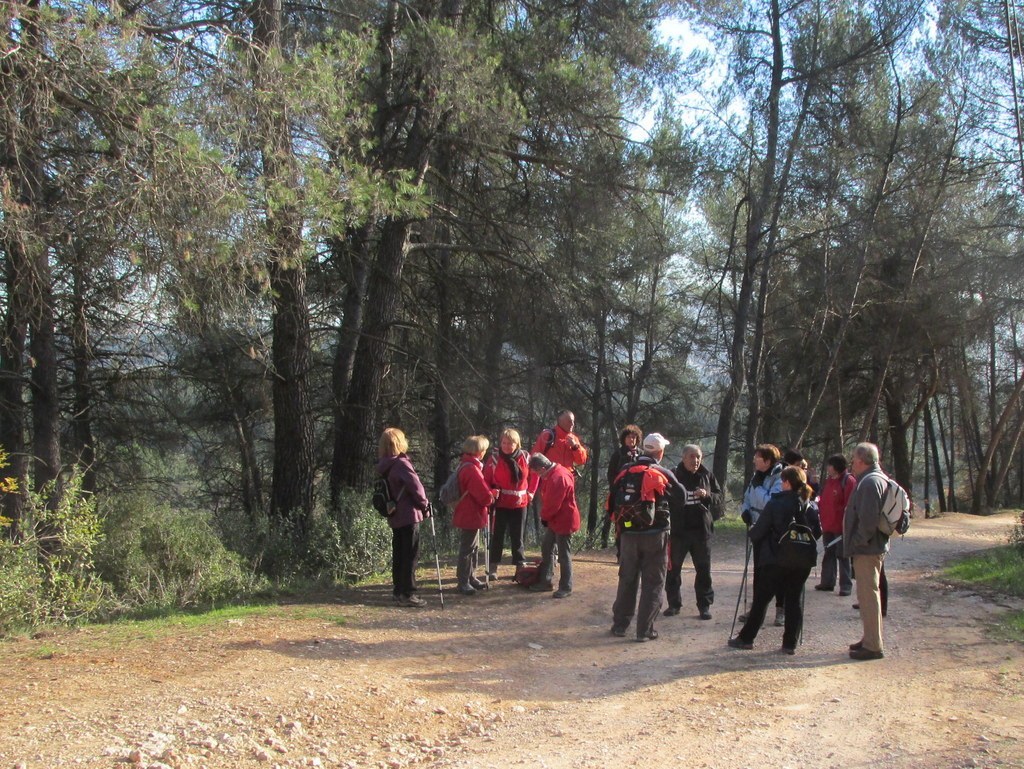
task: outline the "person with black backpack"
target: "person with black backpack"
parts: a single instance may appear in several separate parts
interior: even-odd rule
[[[796,466],[789,466],[780,471],[781,491],[769,499],[763,510],[749,530],[749,536],[756,551],[753,587],[753,601],[746,622],[736,636],[727,640],[730,647],[750,650],[762,624],[769,605],[780,591],[784,598],[785,615],[782,645],[779,652],[794,655],[802,632],[803,616],[802,594],[811,569],[816,560],[814,541],[822,535],[816,509],[807,504],[812,492],[803,470]],[[810,550],[808,559],[799,565],[792,565],[782,560],[781,541],[794,524],[809,529]]]
[[[659,464],[670,442],[657,432],[644,437],[643,453],[636,461],[625,466],[616,477],[610,496],[609,506],[620,539],[620,559],[616,597],[612,608],[613,618],[611,635],[623,637],[636,614],[636,641],[642,642],[659,638],[653,624],[660,611],[667,568],[666,550],[669,524],[669,494],[684,494],[685,490],[671,471]],[[637,596],[638,588],[640,593],[638,606]]]
[[[392,531],[392,566],[393,600],[397,605],[411,607],[423,607],[427,603],[415,595],[417,588],[415,575],[417,570],[420,542],[419,525],[430,513],[430,505],[422,484],[407,454],[408,442],[404,432],[397,428],[386,428],[378,440],[378,460],[375,470],[387,483],[394,509],[387,519]]]

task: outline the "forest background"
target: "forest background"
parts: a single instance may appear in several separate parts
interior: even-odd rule
[[[410,436],[413,461],[429,489],[444,482],[465,435],[517,427],[527,448],[563,407],[572,409],[592,456],[577,485],[588,532],[600,524],[607,456],[627,422],[702,445],[717,477],[738,497],[759,441],[801,448],[815,464],[863,439],[880,443],[886,466],[925,509],[979,511],[1024,502],[1021,318],[1024,163],[1019,89],[1024,46],[1015,1],[687,2],[672,0],[314,0],[62,2],[17,0],[0,5],[0,312],[0,444],[6,452],[0,579],[0,627],[229,599],[276,580],[355,579],[383,570],[390,555],[388,529],[367,505],[376,441],[382,427],[396,424]],[[449,522],[440,515],[438,537],[450,542]]]

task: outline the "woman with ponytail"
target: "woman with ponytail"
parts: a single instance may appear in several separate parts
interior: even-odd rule
[[[797,466],[788,466],[781,471],[781,491],[770,499],[750,530],[749,535],[755,549],[753,591],[753,601],[746,622],[737,635],[727,643],[734,648],[751,649],[768,607],[778,590],[784,595],[785,619],[782,645],[780,652],[793,655],[801,635],[803,618],[802,592],[810,571],[809,567],[798,570],[785,569],[778,564],[777,555],[778,543],[793,521],[806,525],[814,532],[815,539],[820,538],[821,532],[817,511],[809,502],[812,492],[803,470]]]

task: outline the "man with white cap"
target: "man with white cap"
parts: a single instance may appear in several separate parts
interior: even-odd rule
[[[659,464],[669,443],[660,433],[652,433],[645,437],[642,446],[643,452],[635,461],[623,467],[616,479],[610,494],[610,512],[620,534],[620,553],[617,594],[613,607],[612,635],[623,637],[636,613],[636,640],[641,642],[658,638],[654,622],[660,611],[667,567],[666,548],[669,535],[669,494],[685,494],[685,490],[672,472]],[[640,591],[639,607],[637,603],[638,587]]]

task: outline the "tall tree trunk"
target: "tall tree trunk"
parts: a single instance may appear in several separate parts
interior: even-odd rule
[[[283,58],[281,39],[283,23],[282,0],[255,0],[250,12],[253,22],[253,79],[258,107],[256,118],[261,147],[269,262],[268,269],[273,305],[273,343],[274,463],[270,515],[275,522],[291,521],[291,531],[300,542],[305,541],[307,523],[313,507],[314,432],[308,389],[310,358],[310,327],[306,295],[306,275],[302,249],[302,217],[300,204],[288,195],[281,195],[280,190],[298,191],[300,187],[292,144],[288,114],[275,95],[279,86],[278,70]]]
[[[601,301],[596,301],[595,331],[597,343],[593,392],[591,404],[591,422],[593,433],[590,456],[588,461],[590,473],[590,496],[587,514],[587,530],[589,537],[593,536],[598,526],[599,480],[602,475],[599,470],[602,464],[602,442],[600,438],[600,427],[604,421],[602,417],[602,409],[603,399],[602,384],[606,379],[606,359],[607,314]]]
[[[349,232],[348,237],[332,239],[330,246],[338,269],[345,270],[345,293],[342,305],[342,319],[338,330],[336,347],[332,368],[332,460],[330,478],[330,504],[333,511],[338,512],[344,472],[342,464],[345,444],[350,440],[343,430],[343,414],[363,322],[363,304],[365,295],[369,252],[369,225],[364,225]]]
[[[32,487],[39,491],[58,478],[60,470],[60,417],[51,276],[46,239],[43,230],[46,179],[41,147],[44,118],[40,90],[43,86],[34,66],[45,44],[37,22],[40,5],[36,0],[17,4],[22,29],[18,47],[2,58],[2,79],[3,158],[0,162],[0,191],[6,228],[11,233],[5,245],[8,313],[4,349],[3,436],[12,457],[12,475],[18,479],[23,494],[29,487],[29,463],[25,460],[24,361],[26,335],[32,364],[29,381],[32,432],[31,445]],[[16,527],[21,525],[23,500],[9,499],[4,505]],[[42,557],[47,557],[56,540],[47,536],[48,532],[41,532],[45,544],[41,549]],[[61,489],[56,485],[46,504],[53,509],[60,503]]]
[[[86,311],[89,280],[88,271],[76,254],[76,261],[72,268],[73,287],[72,306],[72,325],[73,413],[71,418],[74,447],[74,460],[82,469],[82,491],[91,494],[96,492],[95,448],[92,430],[92,415],[93,395],[91,381],[91,367],[92,355]]]
[[[370,464],[367,458],[373,456],[373,437],[376,432],[377,403],[388,359],[389,337],[397,312],[402,270],[406,259],[410,221],[389,218],[383,223],[378,254],[369,274],[364,332],[361,336],[354,363],[352,380],[346,400],[342,425],[343,432],[349,437],[339,456],[341,482],[345,487],[360,488],[366,485]]]
[[[984,498],[985,505],[990,508],[994,505],[994,488],[990,489],[985,488],[984,480],[994,471],[995,455],[1009,426],[1011,418],[1015,415],[1018,401],[1024,391],[1024,377],[1020,377],[1017,382],[1011,395],[1004,406],[997,422],[993,427],[989,440],[989,444],[978,471],[978,477],[973,490],[971,511],[976,514],[982,511]],[[1014,436],[1012,443],[1015,447],[1019,434]]]
[[[913,476],[906,436],[906,425],[902,416],[902,404],[899,398],[887,392],[886,397],[886,410],[890,443],[891,470],[896,481],[909,490],[913,488]]]
[[[947,508],[943,477],[941,470],[940,457],[937,443],[935,427],[934,426],[930,407],[925,405],[925,426],[926,438],[929,442],[931,450],[931,457],[934,469],[936,493],[940,512],[945,512]]]

